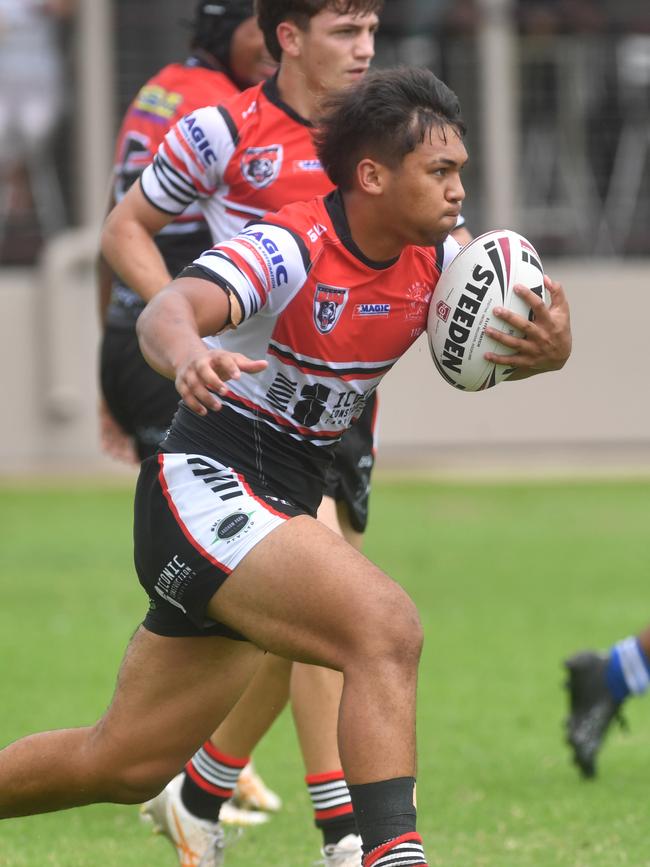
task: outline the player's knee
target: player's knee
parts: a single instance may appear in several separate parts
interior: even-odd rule
[[[90,783],[102,796],[102,800],[124,804],[137,804],[150,799],[159,793],[165,786],[181,769],[182,762],[172,756],[138,756],[127,749],[113,748],[111,739],[104,737],[101,721],[93,729],[87,743],[88,757],[86,765],[92,779]]]
[[[382,665],[390,665],[397,669],[410,672],[418,668],[423,642],[423,629],[416,606],[405,591],[396,585],[394,590],[373,601],[364,617],[364,625],[361,638],[362,644],[361,650],[362,654]]]
[[[397,659],[402,666],[417,668],[420,659],[424,638],[423,629],[417,608],[413,602],[405,592],[398,608],[391,611],[390,618],[390,624],[385,627],[389,644],[389,651],[392,657]]]
[[[110,778],[111,795],[110,800],[115,803],[128,804],[138,804],[146,801],[156,796],[175,775],[180,769],[176,766],[170,766],[169,762],[152,762],[140,763],[136,761],[129,765],[114,768]]]

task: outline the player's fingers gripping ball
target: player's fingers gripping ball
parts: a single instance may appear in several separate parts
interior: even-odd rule
[[[461,250],[440,277],[432,298],[427,325],[429,346],[436,367],[446,381],[460,390],[477,391],[492,387],[510,376],[514,368],[496,364],[484,357],[485,353],[509,354],[508,347],[486,334],[486,328],[490,327],[516,338],[525,337],[523,331],[495,315],[494,308],[506,308],[529,322],[535,317],[530,305],[513,290],[515,286],[523,286],[534,292],[547,306],[548,297],[541,260],[531,243],[516,232],[509,230],[497,230],[482,234]]]

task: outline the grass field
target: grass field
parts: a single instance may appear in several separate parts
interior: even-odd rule
[[[384,482],[376,483],[366,552],[409,590],[421,609],[426,635],[419,698],[419,823],[432,867],[608,867],[649,865],[647,796],[650,759],[650,699],[628,703],[629,734],[614,731],[602,756],[599,780],[586,783],[578,779],[563,744],[561,722],[565,712],[561,658],[582,647],[603,647],[644,625],[650,618],[648,599],[650,485],[646,482],[550,483],[495,485]],[[91,723],[108,704],[122,650],[146,608],[131,566],[131,493],[128,488],[38,489],[0,487],[0,744],[33,730]],[[173,848],[138,823],[136,807],[99,806],[0,824],[0,866],[15,867],[174,867]],[[286,713],[257,751],[257,764],[270,784],[283,796],[285,808],[269,825],[247,833],[228,854],[231,867],[305,867],[318,858],[319,836],[313,827],[294,735]]]

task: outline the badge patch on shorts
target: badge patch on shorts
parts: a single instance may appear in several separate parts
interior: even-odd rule
[[[228,540],[233,538],[245,531],[251,521],[251,515],[255,513],[246,513],[239,511],[224,518],[214,525],[212,529],[216,534],[212,544],[216,544],[221,540]]]

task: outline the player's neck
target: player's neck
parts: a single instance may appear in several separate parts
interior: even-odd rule
[[[346,216],[351,236],[354,242],[366,258],[378,263],[384,263],[399,257],[405,245],[392,229],[387,227],[385,220],[380,214],[380,208],[379,204],[354,190],[343,194],[343,202]]]
[[[302,69],[292,61],[283,59],[278,72],[277,82],[278,92],[281,99],[285,103],[305,120],[314,121],[316,117],[319,104],[322,94],[311,88]]]

